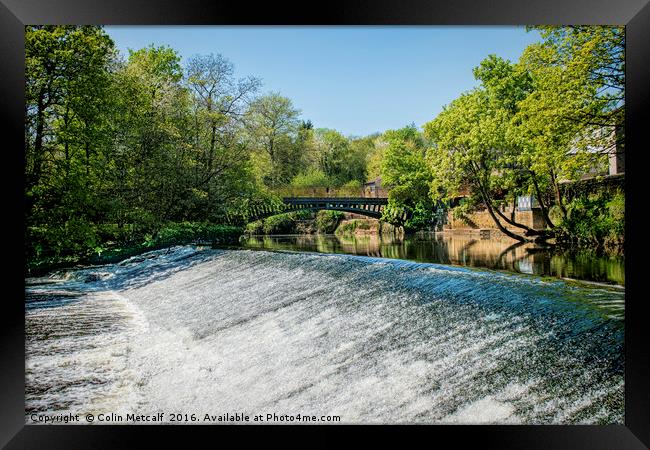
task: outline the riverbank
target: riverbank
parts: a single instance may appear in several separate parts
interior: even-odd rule
[[[358,217],[354,217],[341,221],[334,234],[345,236],[368,236],[370,235],[379,236],[383,235],[404,237],[405,233],[403,227],[397,227],[381,220]],[[352,216],[358,216],[353,214]]]
[[[367,217],[359,214],[327,210],[323,210],[316,213],[308,211],[292,212],[273,216],[250,223],[245,228],[246,236],[265,235],[314,235],[318,234],[357,235],[404,235],[403,227],[398,227],[380,220]]]
[[[25,268],[25,276],[38,276],[53,270],[81,265],[92,265],[116,263],[131,257],[150,251],[178,245],[198,244],[209,245],[237,245],[243,232],[243,227],[217,224],[186,222],[170,223],[153,233],[146,234],[137,240],[129,240],[118,242],[108,240],[97,246],[94,252],[81,254],[49,255],[34,256],[26,261]]]
[[[561,208],[556,205],[550,206],[547,211],[548,223],[541,208],[537,206],[521,210],[517,207],[513,212],[505,205],[500,205],[497,212],[523,226],[538,230],[549,230],[550,239],[545,241],[563,251],[573,251],[577,252],[590,251],[600,255],[615,256],[623,256],[625,243],[625,206],[624,177],[618,176],[614,185],[610,182],[598,184],[595,180],[565,184],[563,188],[566,194],[566,203]],[[443,231],[460,232],[477,232],[492,236],[505,234],[498,229],[491,214],[479,205],[470,206],[461,204],[448,210],[440,225]],[[521,236],[525,235],[525,230],[501,220],[501,225],[510,232]]]

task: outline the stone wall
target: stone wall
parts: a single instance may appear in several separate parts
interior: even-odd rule
[[[447,223],[444,228],[447,229],[498,229],[487,210],[483,210],[468,214],[465,218],[459,219],[454,218],[452,209],[447,213]],[[539,229],[544,228],[544,221],[540,208],[535,208],[530,211],[515,211],[515,221],[532,228]],[[505,221],[501,220],[501,223],[509,229],[521,230],[508,224]],[[510,218],[510,211],[502,211],[505,216]]]

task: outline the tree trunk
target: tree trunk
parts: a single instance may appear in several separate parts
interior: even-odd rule
[[[215,153],[216,135],[216,124],[212,122],[211,126],[211,130],[210,145],[207,169],[209,173],[212,169],[214,160]]]
[[[556,177],[554,171],[551,170],[551,173],[550,173],[555,193],[555,195],[556,201],[562,213],[564,219],[567,217],[567,212],[565,207],[563,203],[562,197]]]
[[[493,208],[495,213],[500,217],[507,223],[518,228],[522,229],[526,231],[526,235],[539,235],[543,234],[540,231],[536,230],[512,220],[506,216],[497,208]],[[486,192],[484,195],[489,198]],[[485,192],[482,190],[482,194]],[[514,214],[514,208],[513,211]]]
[[[500,222],[495,214],[489,198],[483,188],[479,182],[479,190],[485,206],[493,221],[499,230],[504,234],[508,236],[521,242],[529,241],[524,237],[513,233],[505,228]]]
[[[30,182],[31,186],[37,185],[40,180],[42,169],[43,136],[44,136],[45,107],[43,99],[44,94],[41,92],[38,98],[37,107],[37,115],[36,134],[34,144],[34,152],[32,172],[32,176]]]
[[[89,142],[87,141],[85,142],[85,146],[86,170],[86,174],[87,178],[89,176],[90,166],[90,151]]]
[[[65,168],[66,176],[69,176],[70,168],[70,160],[69,143],[69,139],[66,137],[64,140],[65,162]],[[67,132],[69,125],[69,108],[70,107],[66,106],[64,117],[64,124]]]
[[[500,217],[507,223],[518,228],[525,230],[527,235],[538,235],[543,234],[539,231],[531,228],[527,226],[514,221],[510,219],[501,212],[498,208],[494,208],[495,213]]]
[[[536,196],[540,205],[543,217],[547,225],[551,228],[555,228],[555,226],[551,220],[548,211],[544,202],[542,198],[541,194],[536,178],[534,171],[530,171],[531,177],[532,182],[533,180],[534,189],[535,187]]]

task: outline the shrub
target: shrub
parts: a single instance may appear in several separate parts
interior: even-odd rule
[[[245,233],[250,235],[261,234],[264,232],[264,224],[262,220],[258,220],[247,224],[245,228]]]
[[[308,210],[300,210],[302,211],[297,211],[289,213],[290,217],[295,220],[304,220],[313,219],[314,215],[312,211]]]
[[[382,221],[398,227],[402,226],[406,232],[413,232],[430,227],[443,220],[446,212],[442,206],[435,208],[433,204],[429,201],[419,201],[413,206],[402,204],[393,199],[389,199],[388,205],[384,209],[382,215]],[[465,219],[464,214],[468,207],[459,206],[454,212],[458,217]]]
[[[353,234],[357,229],[364,230],[368,230],[372,229],[372,225],[366,220],[356,219],[346,221],[340,224],[336,230],[336,234]]]
[[[138,224],[126,224],[119,228],[116,224],[98,224],[95,229],[85,222],[77,220],[55,230],[60,237],[59,248],[53,246],[42,248],[40,242],[34,251],[35,255],[27,259],[25,268],[27,273],[34,274],[54,268],[79,263],[87,263],[98,264],[113,263],[142,252],[174,245],[201,243],[236,243],[244,230],[239,227],[207,223],[189,222],[167,223],[157,231],[138,229]],[[29,236],[37,235],[43,231],[34,227],[27,230]],[[74,242],[65,236],[75,237]],[[50,236],[58,236],[50,231]],[[65,249],[65,254],[61,249]]]
[[[352,221],[347,221],[340,224],[336,229],[336,235],[340,234],[345,235],[353,234],[356,229],[357,225],[355,220],[350,220]]]
[[[248,224],[245,229],[245,233],[250,235],[255,234],[292,234],[298,232],[298,220],[307,220],[313,218],[313,213],[307,209],[302,211],[295,211],[287,213],[275,215],[262,220],[255,221]]]
[[[625,219],[624,215],[625,203],[624,193],[620,190],[614,193],[603,192],[588,194],[575,198],[567,205],[567,217],[557,228],[557,241],[560,245],[593,249],[598,253],[605,251],[620,253],[623,249]]]
[[[316,216],[316,226],[318,233],[330,234],[334,232],[337,228],[340,222],[344,217],[344,213],[339,211],[325,210],[320,210]]]
[[[238,227],[206,223],[182,222],[180,223],[169,223],[158,231],[150,241],[152,246],[171,245],[183,244],[199,242],[210,242],[212,243],[229,241],[239,237],[243,231]]]
[[[264,220],[263,230],[265,234],[285,234],[290,233],[294,230],[295,222],[290,214],[281,214],[269,217]]]

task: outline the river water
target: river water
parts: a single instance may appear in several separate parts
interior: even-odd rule
[[[147,253],[116,264],[58,271],[44,277],[26,280],[26,422],[35,413],[60,414],[152,414],[156,413],[213,414],[338,415],[343,423],[623,423],[624,289],[502,272],[355,255],[256,250],[225,250],[183,246]]]
[[[531,243],[522,244],[510,239],[483,239],[478,235],[452,235],[445,233],[427,233],[404,237],[369,235],[346,236],[332,235],[297,235],[249,236],[241,242],[245,247],[275,250],[285,250],[352,254],[463,266],[478,267],[545,276],[583,280],[624,286],[625,282],[624,257],[598,256],[586,253],[557,253],[546,247],[541,247]]]

